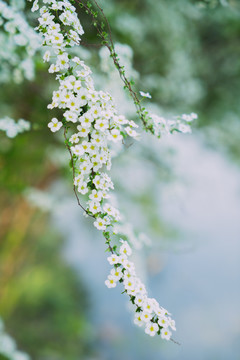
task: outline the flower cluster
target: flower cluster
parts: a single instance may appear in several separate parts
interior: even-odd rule
[[[119,114],[109,93],[95,90],[90,68],[77,56],[72,56],[69,50],[80,43],[84,31],[77,16],[75,8],[69,1],[43,0],[45,5],[41,6],[39,0],[34,0],[32,11],[40,10],[38,31],[43,35],[43,45],[47,48],[42,60],[49,63],[49,73],[55,73],[59,84],[58,89],[53,92],[52,101],[48,106],[49,110],[57,108],[62,110],[63,115],[60,120],[54,117],[48,125],[53,133],[63,128],[67,147],[70,153],[73,172],[74,189],[79,203],[87,215],[94,218],[94,226],[102,231],[111,254],[108,259],[113,268],[106,282],[107,287],[115,287],[117,282],[121,282],[135,307],[136,314],[134,322],[140,326],[145,324],[145,332],[150,335],[160,334],[163,339],[169,340],[171,336],[169,329],[175,330],[175,323],[169,316],[168,312],[160,306],[156,300],[148,298],[145,287],[135,273],[134,265],[128,258],[132,251],[127,241],[122,242],[120,248],[111,245],[111,233],[116,234],[114,225],[118,224],[120,219],[120,212],[111,205],[110,191],[115,187],[107,172],[111,169],[112,156],[117,144],[122,144],[128,136],[139,140],[136,123]],[[171,133],[175,130],[187,133],[188,124],[194,119],[195,113],[189,116],[185,115],[175,120],[171,123],[155,115],[148,116],[148,126],[152,126],[153,132],[159,137],[164,133]],[[77,194],[85,195],[86,201],[86,209],[81,204]],[[146,98],[148,94],[143,93]],[[185,123],[185,128],[181,127]]]
[[[0,59],[1,63],[0,78],[0,82],[5,82],[12,80],[17,83],[22,82],[24,78],[31,80],[34,76],[34,64],[33,57],[40,45],[40,37],[27,22],[24,15],[20,10],[17,4],[22,2],[12,2],[11,6],[2,0],[0,0]]]
[[[157,334],[161,334],[162,339],[170,340],[172,334],[169,328],[176,331],[175,325],[175,321],[170,318],[168,311],[160,306],[156,299],[148,297],[146,289],[144,285],[136,275],[134,263],[127,258],[132,254],[132,250],[129,245],[128,242],[121,240],[121,246],[118,254],[112,254],[108,259],[109,262],[113,267],[105,283],[108,288],[112,288],[116,287],[117,282],[123,283],[124,290],[129,296],[131,301],[135,306],[135,315],[134,322],[136,325],[145,327],[145,333],[151,336],[155,336]]]
[[[163,135],[168,135],[173,133],[174,131],[184,133],[191,133],[191,128],[190,124],[191,124],[193,120],[197,119],[197,114],[193,113],[189,114],[184,114],[180,116],[178,116],[172,119],[166,119],[155,114],[148,114],[148,125],[151,124],[153,131],[156,136],[160,138]]]
[[[107,93],[95,90],[90,69],[85,63],[76,56],[72,58],[68,55],[67,48],[79,43],[83,30],[73,6],[67,1],[48,1],[50,8],[42,7],[40,11],[39,28],[44,37],[44,42],[51,50],[46,51],[43,58],[47,63],[55,55],[56,61],[49,66],[49,73],[58,73],[59,86],[58,90],[53,92],[52,103],[48,105],[50,109],[57,108],[64,110],[62,122],[54,117],[48,125],[52,132],[56,132],[64,125],[65,129],[70,124],[75,128],[67,142],[72,154],[75,172],[74,183],[79,193],[83,195],[88,194],[87,212],[96,218],[94,224],[99,230],[104,230],[115,222],[119,220],[119,211],[105,201],[109,196],[109,191],[114,187],[109,175],[101,169],[111,170],[111,143],[121,143],[126,136],[137,138],[138,134],[135,129],[137,126],[134,121],[129,121],[122,115],[118,115],[111,96]],[[53,14],[56,9],[60,12],[58,18]],[[37,8],[38,4],[35,0],[33,9]]]
[[[132,89],[129,89],[131,95],[133,95],[137,104],[138,114],[141,120],[143,121],[144,129],[152,134],[158,138],[178,132],[185,133],[191,133],[191,124],[193,120],[197,119],[197,114],[193,113],[189,114],[190,115],[185,114],[167,119],[163,116],[159,116],[148,111],[147,108],[141,106],[141,102],[145,99],[146,100],[152,98],[151,94],[147,92],[139,91],[139,93],[143,99],[137,101],[136,98],[137,94],[134,93]],[[138,73],[134,69],[132,65],[133,56],[131,48],[125,45],[116,44],[115,48],[121,62],[121,66],[128,75],[128,77],[134,79],[138,78]],[[106,73],[113,83],[115,81],[116,69],[111,62],[109,62],[113,60],[109,58],[109,53],[107,48],[103,48],[99,51],[99,55],[101,60],[101,69]]]
[[[21,119],[20,118],[17,122],[12,119],[8,117],[4,117],[6,118],[0,119],[0,131],[4,131],[9,138],[13,138],[15,137],[20,133],[31,130],[30,129],[30,124],[28,121]]]

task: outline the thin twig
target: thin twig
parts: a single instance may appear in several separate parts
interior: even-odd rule
[[[87,215],[95,219],[95,217],[88,212],[82,205],[80,201],[79,197],[77,193],[76,186],[74,182],[75,180],[75,171],[73,155],[70,147],[68,143],[67,134],[67,130],[65,126],[64,128],[64,137],[66,142],[66,146],[68,150],[70,155],[72,168],[73,180],[73,188],[78,204]]]
[[[178,342],[172,338],[169,339],[173,342],[173,343],[178,345],[181,346],[181,343]]]
[[[105,15],[103,9],[99,5],[96,0],[92,0],[101,14],[104,20],[107,25],[109,38],[107,40],[92,10],[85,4],[83,0],[76,0],[76,2],[83,6],[86,10],[92,17],[94,26],[96,27],[97,31],[101,38],[103,43],[108,49],[115,65],[119,73],[121,79],[128,90],[134,102],[137,112],[140,118],[144,125],[145,129],[149,131],[154,134],[152,127],[148,125],[144,115],[144,110],[141,105],[136,92],[133,89],[131,83],[127,78],[123,69],[119,62],[115,49],[113,41],[112,36],[110,25]]]

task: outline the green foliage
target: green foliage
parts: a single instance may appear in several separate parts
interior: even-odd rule
[[[88,307],[88,301],[84,284],[65,263],[60,253],[61,243],[58,237],[46,228],[45,219],[37,213],[31,217],[31,224],[26,234],[19,245],[12,243],[17,234],[18,228],[7,230],[6,241],[1,247],[1,284],[0,313],[4,316],[8,331],[16,340],[20,348],[27,349],[28,353],[35,359],[53,357],[57,359],[78,359],[88,352],[89,341],[87,335],[89,328],[86,318]],[[17,252],[22,261],[16,260],[10,254]],[[11,269],[12,275],[8,276],[7,267]]]

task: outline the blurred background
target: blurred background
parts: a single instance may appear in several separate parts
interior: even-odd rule
[[[238,0],[201,1],[179,0],[99,0],[110,23],[117,52],[129,75],[135,82],[136,89],[151,93],[152,101],[144,100],[147,107],[160,115],[168,117],[184,113],[197,112],[199,117],[194,126],[192,135],[177,135],[159,140],[143,133],[142,141],[120,151],[113,161],[112,177],[115,184],[116,201],[128,224],[125,230],[134,243],[138,233],[142,241],[140,251],[135,251],[134,260],[151,296],[172,313],[177,325],[177,331],[174,337],[181,345],[162,341],[160,337],[150,338],[132,323],[133,315],[128,307],[128,298],[121,294],[121,288],[107,289],[104,283],[110,269],[106,260],[104,240],[99,232],[93,228],[90,220],[83,217],[73,195],[68,156],[60,133],[53,136],[47,126],[53,114],[46,107],[57,84],[41,60],[41,51],[34,51],[31,57],[24,41],[16,48],[15,29],[10,36],[0,12],[0,118],[24,119],[31,123],[31,130],[18,135],[8,134],[0,120],[0,318],[0,360],[7,360],[131,360],[171,360],[240,360],[240,354],[240,145],[240,4]],[[134,108],[105,49],[101,47],[94,28],[83,10],[78,10],[85,32],[83,44],[76,52],[93,69],[96,88],[108,90],[113,96],[120,112],[137,121]],[[13,7],[33,27],[37,22],[24,0],[3,1]]]

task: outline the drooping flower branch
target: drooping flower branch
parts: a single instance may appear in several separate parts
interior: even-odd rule
[[[62,117],[59,121],[55,116],[48,125],[52,132],[56,132],[63,127],[66,146],[70,155],[73,174],[73,182],[74,190],[79,206],[83,209],[85,214],[93,218],[95,227],[103,232],[110,255],[107,259],[112,266],[111,272],[105,283],[109,288],[115,287],[118,282],[122,284],[132,303],[135,307],[135,323],[141,327],[144,323],[146,333],[152,336],[159,333],[163,339],[171,339],[171,330],[175,330],[175,324],[167,310],[161,307],[156,300],[148,297],[145,287],[136,275],[134,264],[128,259],[132,251],[127,241],[123,241],[119,244],[114,244],[115,225],[119,223],[121,217],[119,212],[111,203],[110,191],[114,189],[113,183],[107,172],[111,170],[112,153],[116,146],[124,143],[127,136],[139,140],[140,134],[135,130],[138,126],[134,121],[126,119],[124,115],[119,115],[110,94],[101,90],[97,91],[94,86],[90,68],[77,56],[72,57],[69,50],[80,43],[84,31],[77,16],[76,9],[69,1],[43,0],[44,6],[40,1],[34,0],[32,11],[40,10],[39,25],[37,29],[43,36],[43,45],[48,47],[43,58],[45,62],[50,62],[49,73],[55,73],[59,86],[58,90],[54,91],[51,104],[47,107],[51,109],[57,108],[63,111]],[[151,130],[146,128],[159,137],[166,132],[172,133],[173,126],[181,132],[179,125],[183,122],[187,123],[193,119],[193,114],[188,118],[177,119],[167,123],[165,120],[155,115],[151,115],[153,123]],[[85,199],[85,205],[81,199]]]
[[[127,77],[124,66],[121,64],[120,59],[115,49],[110,25],[106,16],[105,15],[103,10],[96,0],[92,0],[93,4],[89,1],[83,0],[75,0],[71,2],[78,4],[85,9],[86,13],[90,15],[92,19],[92,23],[96,29],[101,41],[102,45],[108,48],[110,55],[124,85],[124,88],[127,89],[135,105],[138,116],[142,122],[144,130],[151,133],[159,138],[164,134],[169,134],[175,131],[185,133],[191,132],[191,128],[190,125],[193,120],[197,119],[197,115],[193,113],[189,115],[183,114],[182,116],[178,116],[173,119],[168,120],[155,114],[150,113],[146,108],[142,106],[141,101],[133,87],[134,81]],[[151,94],[140,91],[140,95],[145,98],[151,98]],[[94,9],[93,3],[95,7]]]

